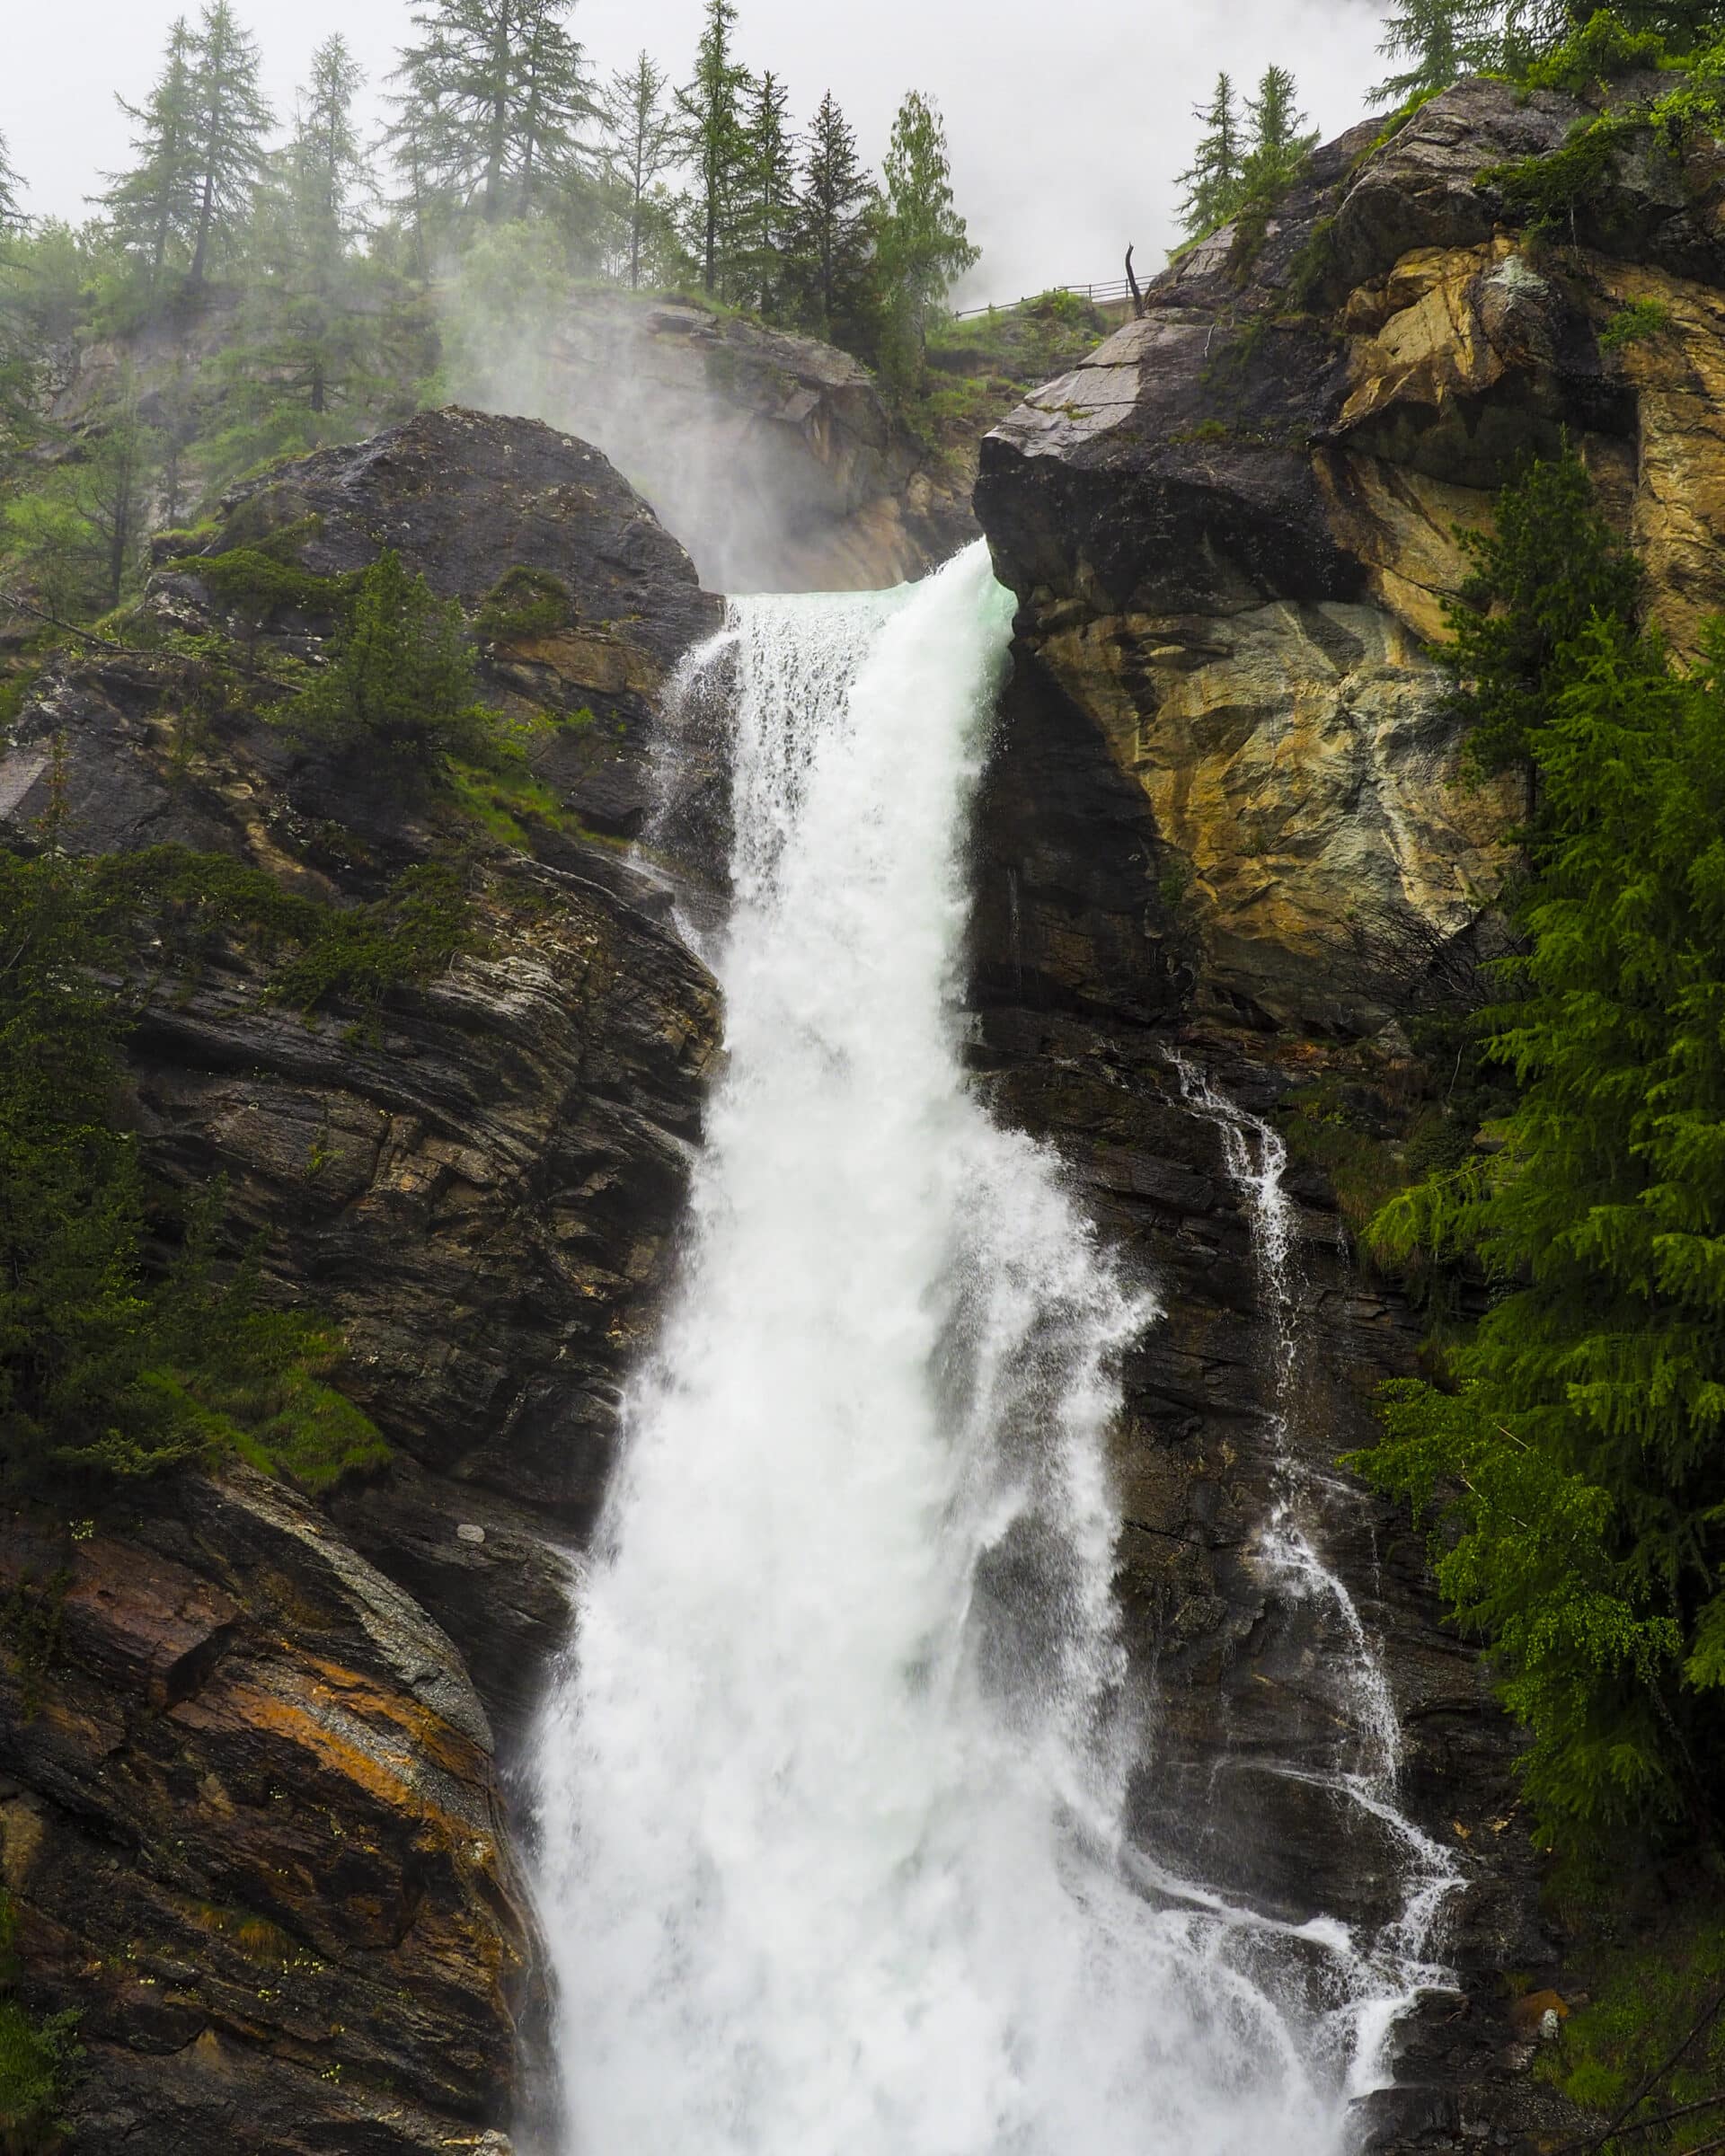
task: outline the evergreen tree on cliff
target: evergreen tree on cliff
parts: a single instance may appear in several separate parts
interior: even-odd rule
[[[1190,238],[1201,238],[1229,220],[1241,199],[1245,152],[1243,131],[1232,78],[1225,71],[1218,74],[1209,103],[1192,109],[1204,128],[1190,166],[1179,178],[1184,191],[1179,211],[1182,228]]]
[[[191,49],[190,156],[194,201],[190,222],[190,259],[187,277],[194,288],[203,283],[210,269],[233,249],[264,165],[264,142],[274,118],[259,87],[260,58],[256,41],[241,27],[228,0],[208,0]]]
[[[753,84],[749,72],[735,57],[734,39],[738,12],[731,0],[707,0],[693,80],[676,93],[681,152],[697,173],[694,236],[702,268],[703,287],[710,295],[722,289],[738,240],[737,223],[747,184],[749,148],[744,108]]]
[[[155,300],[166,270],[187,252],[199,202],[193,153],[195,40],[183,15],[170,27],[162,70],[143,105],[116,100],[133,126],[134,164],[125,172],[107,175],[111,186],[102,199],[108,208],[116,239],[142,267],[146,302]]]
[[[872,306],[871,262],[875,188],[859,156],[854,134],[829,90],[817,110],[808,134],[792,225],[789,270],[803,324],[823,338],[854,349],[869,340]]]
[[[1248,145],[1242,174],[1243,193],[1247,201],[1270,203],[1296,179],[1305,160],[1317,141],[1316,133],[1308,130],[1306,116],[1296,110],[1296,84],[1291,72],[1272,63],[1261,76],[1256,95],[1246,100]]]
[[[602,103],[610,137],[606,161],[613,186],[620,198],[626,236],[627,277],[631,289],[639,289],[654,185],[676,161],[677,131],[664,98],[667,76],[644,49],[631,67],[615,75]]]
[[[980,259],[980,252],[969,240],[964,219],[956,212],[944,128],[938,109],[919,93],[907,93],[896,117],[884,164],[884,209],[880,227],[879,262],[889,314],[903,354],[913,354],[918,374],[925,362],[927,325],[931,315],[943,303],[951,285]]]
[[[422,38],[404,51],[394,79],[402,84],[389,141],[408,184],[402,201],[420,233],[474,212],[488,225],[523,213],[578,160],[581,128],[597,110],[581,49],[565,28],[571,0],[438,0],[411,16]]]
[[[1494,9],[1482,0],[1406,0],[1389,16],[1378,51],[1384,59],[1409,63],[1400,72],[1390,75],[1368,94],[1375,107],[1399,107],[1416,96],[1438,91],[1491,64],[1495,49]]]
[[[364,385],[383,392],[376,346],[388,321],[377,272],[357,252],[366,205],[376,190],[370,159],[358,130],[354,107],[365,76],[340,34],[326,40],[314,54],[311,78],[298,94],[294,136],[277,160],[257,210],[254,276],[248,288],[239,336],[217,363],[231,378],[235,400],[252,406],[252,423],[288,404],[319,419]],[[314,446],[324,437],[322,429],[291,426],[253,445],[256,455]]]

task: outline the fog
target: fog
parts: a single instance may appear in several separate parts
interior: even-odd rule
[[[1359,117],[1365,88],[1378,75],[1379,9],[1363,0],[1250,0],[1199,7],[1171,0],[875,0],[867,7],[794,0],[739,0],[743,57],[785,77],[801,118],[830,85],[857,128],[865,155],[878,163],[898,98],[912,85],[935,95],[946,113],[959,201],[985,254],[960,299],[1008,300],[1053,284],[1115,278],[1128,240],[1149,260],[1173,240],[1175,183],[1196,132],[1190,112],[1220,67],[1251,79],[1272,58],[1295,68],[1312,123],[1331,136]],[[3,0],[5,67],[0,74],[0,120],[34,214],[81,217],[102,172],[124,164],[129,130],[114,95],[140,100],[156,67],[168,23],[193,0],[64,0],[50,9]],[[270,95],[284,116],[315,43],[339,29],[371,74],[373,107],[411,26],[408,0],[238,0],[238,11],[262,40]],[[571,23],[604,70],[646,47],[680,80],[689,71],[702,0],[579,0]]]

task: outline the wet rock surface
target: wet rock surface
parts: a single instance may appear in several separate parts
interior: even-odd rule
[[[1356,1648],[1333,1601],[1295,1592],[1266,1560],[1261,1533],[1292,1467],[1305,1487],[1296,1507],[1322,1560],[1344,1581],[1384,1666],[1403,1729],[1401,1804],[1456,1867],[1439,1949],[1460,1989],[1432,1993],[1402,2031],[1395,2089],[1371,2099],[1360,2122],[1371,2147],[1409,2153],[1521,2140],[1579,2124],[1528,2080],[1503,1976],[1551,1971],[1560,1945],[1540,1918],[1535,1855],[1513,1781],[1514,1732],[1495,1708],[1479,1657],[1443,1625],[1421,1542],[1399,1509],[1370,1496],[1338,1466],[1339,1454],[1372,1440],[1374,1388],[1413,1370],[1421,1322],[1393,1287],[1361,1268],[1324,1175],[1290,1168],[1293,1378],[1285,1397],[1276,1388],[1284,1338],[1255,1255],[1253,1221],[1215,1120],[1186,1098],[1178,1054],[1249,1113],[1274,1118],[1290,1089],[1333,1067],[1342,1052],[1322,1041],[1222,1026],[1200,1012],[1201,948],[1177,896],[1161,889],[1155,826],[1084,711],[1022,669],[1008,694],[979,808],[973,988],[981,1016],[973,1060],[996,1111],[1057,1146],[1107,1239],[1163,1311],[1130,1356],[1115,1464],[1125,1520],[1119,1589],[1152,1736],[1133,1798],[1134,1833],[1168,1867],[1290,1923],[1339,1916],[1363,1942],[1396,1915],[1406,1879],[1404,1846],[1334,1786],[1366,1749],[1362,1703],[1339,1678]]]
[[[509,2112],[530,1955],[528,1920],[500,1799],[491,1727],[453,1642],[303,1499],[249,1470],[149,1492],[142,1516],[102,1529],[22,1513],[0,1524],[0,1591],[12,1652],[0,1658],[0,1852],[31,1989],[77,2005],[84,2054],[68,2104],[76,2149],[362,2151],[384,2156],[480,2144]]]
[[[0,752],[0,840],[30,847],[52,786],[66,844],[94,853],[176,842],[249,862],[338,906],[375,898],[401,870],[456,847],[467,893],[466,948],[433,977],[396,984],[376,1007],[272,1001],[269,952],[238,933],[145,956],[125,1109],[150,1172],[170,1187],[226,1178],[224,1241],[235,1253],[257,1238],[265,1294],[337,1319],[349,1345],[341,1381],[394,1448],[394,1465],[318,1507],[250,1473],[153,1488],[126,1511],[69,1525],[21,1511],[0,1524],[0,1816],[30,2004],[84,2010],[70,2151],[506,2151],[540,1980],[501,1792],[568,1617],[566,1547],[590,1525],[608,1477],[619,1389],[662,1294],[718,1020],[712,980],[671,929],[665,879],[627,859],[613,830],[638,826],[653,793],[650,737],[676,659],[719,619],[685,554],[597,452],[535,424],[448,411],[286,469],[230,498],[207,553],[271,542],[314,575],[360,568],[385,543],[473,616],[512,568],[554,575],[573,603],[562,632],[492,636],[482,648],[484,694],[510,712],[588,710],[593,720],[553,733],[535,773],[560,807],[511,842],[452,821],[435,794],[355,772],[294,741],[243,698],[194,709],[184,668],[155,632],[221,633],[263,672],[283,653],[315,661],[332,621],[288,606],[227,600],[190,565],[159,570],[127,650],[95,650],[49,670]]]

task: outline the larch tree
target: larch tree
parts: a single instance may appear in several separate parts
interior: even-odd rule
[[[134,163],[126,172],[108,174],[109,190],[101,199],[107,208],[117,241],[142,265],[146,299],[155,300],[165,270],[189,249],[199,202],[194,151],[194,84],[196,40],[183,15],[170,27],[162,70],[143,105],[116,100],[133,126]]]
[[[294,137],[273,163],[273,182],[261,196],[258,217],[259,281],[247,296],[247,314],[255,324],[256,350],[236,349],[239,373],[252,375],[317,416],[342,399],[376,324],[358,289],[364,267],[354,252],[367,202],[375,191],[370,158],[357,125],[355,105],[365,75],[339,32],[323,41],[314,53],[311,78],[298,93]]]
[[[884,203],[878,256],[890,317],[898,325],[919,373],[925,360],[927,324],[932,313],[943,303],[952,284],[980,259],[980,252],[969,240],[965,221],[956,211],[944,128],[938,108],[918,92],[907,94],[896,116],[883,167]]]
[[[1295,180],[1317,136],[1307,128],[1306,116],[1296,110],[1297,89],[1291,72],[1272,63],[1261,78],[1256,95],[1246,99],[1247,146],[1242,177],[1243,197],[1254,202],[1270,202]]]
[[[1192,110],[1204,128],[1190,168],[1179,177],[1184,191],[1180,206],[1181,223],[1189,238],[1200,238],[1225,224],[1233,215],[1242,198],[1246,145],[1234,84],[1226,72],[1219,73],[1209,102]]]
[[[603,101],[609,136],[606,161],[625,231],[628,281],[632,289],[639,289],[652,189],[677,159],[677,129],[665,94],[668,77],[643,49],[631,67],[615,74]]]
[[[21,180],[10,160],[7,143],[4,134],[0,134],[0,234],[22,230],[28,221],[20,204]]]
[[[229,0],[208,0],[191,48],[190,95],[191,130],[188,148],[194,193],[189,280],[194,287],[204,282],[209,267],[232,245],[250,208],[264,163],[264,142],[274,118],[259,88],[260,57],[256,41],[238,22]]]
[[[744,107],[753,84],[749,71],[735,57],[734,41],[738,12],[731,0],[707,0],[693,80],[676,93],[681,153],[696,174],[694,236],[702,268],[703,287],[710,295],[722,289],[736,244],[738,211],[747,181],[748,143]]]
[[[871,309],[872,231],[878,198],[872,181],[858,155],[854,135],[829,90],[824,96],[807,134],[791,235],[790,270],[804,324],[827,340],[855,345]]]
[[[523,211],[572,155],[581,128],[596,109],[580,49],[565,28],[572,0],[438,0],[411,15],[421,40],[404,51],[394,78],[403,85],[394,99],[398,118],[388,137],[398,164],[411,183],[408,198],[418,228],[438,216],[473,212],[491,225]]]

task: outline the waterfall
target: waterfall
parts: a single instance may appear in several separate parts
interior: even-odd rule
[[[1346,2143],[1347,2084],[1325,2052],[1309,1966],[1348,1948],[1339,1923],[1277,1924],[1151,1866],[1123,1832],[1125,1777],[1155,1745],[1131,1685],[1110,1588],[1117,1524],[1105,1455],[1123,1350],[1156,1313],[1101,1249],[1048,1151],[992,1121],[966,1081],[961,1053],[966,823],[1009,638],[1011,606],[978,545],[913,591],[738,602],[695,668],[723,682],[732,718],[732,906],[709,952],[726,999],[726,1051],[694,1179],[683,1269],[658,1349],[624,1401],[623,1457],[581,1594],[578,1629],[535,1741],[538,1904],[553,1958],[567,2124],[559,2156],[1336,2156]]]
[[[1245,1201],[1260,1303],[1270,1321],[1273,1360],[1269,1400],[1273,1477],[1271,1507],[1256,1536],[1259,1559],[1273,1586],[1291,1602],[1316,1604],[1332,1618],[1344,1651],[1326,1666],[1336,1716],[1352,1733],[1351,1754],[1330,1779],[1337,1797],[1384,1828],[1401,1858],[1402,1906],[1375,1940],[1348,1942],[1338,1968],[1340,2001],[1331,2017],[1331,2044],[1346,2056],[1349,2093],[1366,2094],[1388,2080],[1388,2048],[1395,2024],[1422,1991],[1447,1987],[1448,1975],[1431,1957],[1445,1904],[1463,1882],[1452,1855],[1409,1818],[1398,1801],[1402,1735],[1381,1656],[1344,1581],[1322,1558],[1312,1536],[1328,1498],[1358,1501],[1348,1487],[1314,1472],[1293,1446],[1302,1329],[1296,1210],[1286,1188],[1287,1147],[1277,1129],[1221,1092],[1209,1075],[1180,1052],[1170,1053],[1182,1094],[1220,1133],[1225,1170]]]

